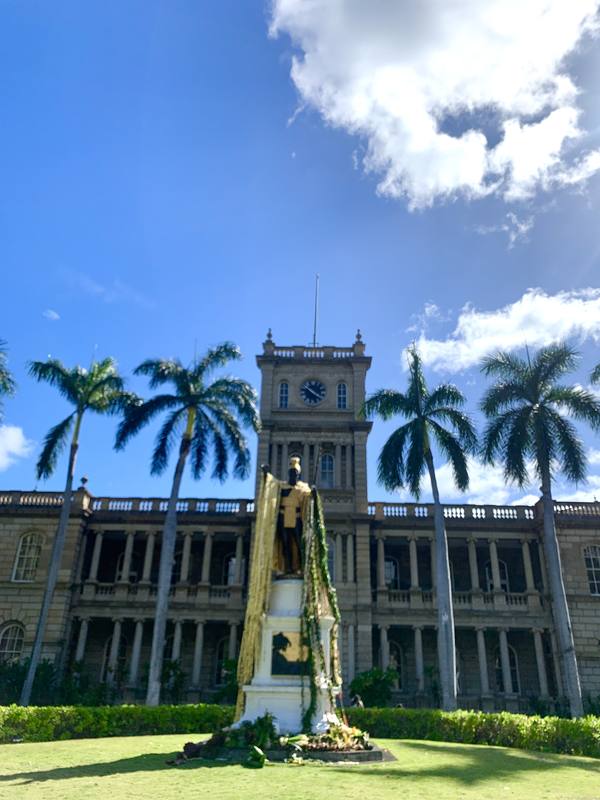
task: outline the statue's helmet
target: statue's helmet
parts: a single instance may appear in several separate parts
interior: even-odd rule
[[[289,465],[290,470],[295,470],[299,475],[301,472],[301,468],[300,459],[298,456],[294,456],[290,458]]]

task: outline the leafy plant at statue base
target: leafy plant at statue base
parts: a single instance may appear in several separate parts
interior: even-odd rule
[[[331,725],[328,731],[320,734],[300,734],[295,736],[281,737],[279,741],[280,746],[298,748],[302,751],[334,751],[367,750],[372,749],[369,740],[369,734],[359,728],[341,723],[337,725]]]
[[[356,675],[350,685],[350,696],[359,695],[365,706],[376,707],[384,707],[388,705],[391,699],[394,684],[398,679],[398,672],[389,666],[385,671],[376,667]]]
[[[305,702],[305,681],[302,677],[302,727],[305,732],[310,732],[317,707],[319,690],[325,678],[331,708],[335,707],[335,688],[341,685],[337,637],[340,615],[335,588],[333,587],[328,567],[327,550],[327,538],[320,496],[315,492],[313,496],[313,511],[312,530],[304,538],[304,592],[301,622],[301,638],[307,649],[308,678],[309,686],[309,703]],[[334,619],[330,635],[330,660],[327,664],[321,637],[319,620],[322,613],[323,591]]]

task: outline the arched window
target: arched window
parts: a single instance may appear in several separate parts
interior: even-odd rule
[[[384,563],[385,583],[388,589],[396,590],[400,588],[400,569],[398,559],[394,557],[387,556]]]
[[[600,595],[600,546],[596,545],[589,545],[584,548],[584,558],[590,592],[593,595]]]
[[[507,593],[510,592],[508,571],[506,563],[502,560],[497,561],[499,565],[500,583],[499,590]],[[495,588],[493,584],[493,575],[490,560],[485,565],[486,588],[488,592],[493,592]]]
[[[513,647],[509,645],[508,648],[512,687],[513,693],[520,694],[520,680],[517,655]],[[495,665],[496,687],[498,692],[503,693],[505,692],[500,651],[498,646],[495,651]]]
[[[279,384],[279,408],[284,409],[288,409],[289,393],[289,384],[284,381]]]
[[[18,660],[22,654],[24,638],[24,629],[22,625],[18,623],[10,623],[4,627],[0,633],[0,662],[8,662]]]
[[[320,472],[320,484],[322,488],[334,488],[334,457],[330,454],[325,454],[321,457]]]
[[[215,686],[221,686],[226,683],[227,671],[225,668],[225,663],[227,659],[228,637],[224,637],[218,641],[215,653],[215,661],[214,682]]]
[[[342,382],[337,385],[337,409],[347,409],[347,387],[346,383]]]
[[[114,681],[119,683],[124,675],[125,671],[127,656],[127,642],[124,636],[121,634],[119,642],[119,650],[117,658],[116,670],[116,674],[112,676]],[[109,674],[109,663],[113,637],[111,634],[106,641],[104,647],[100,675],[100,683],[108,682]]]
[[[389,642],[390,659],[389,666],[396,670],[398,676],[395,682],[395,688],[401,691],[404,686],[403,675],[404,677],[404,669],[403,664],[404,660],[402,648],[400,644],[394,641]]]
[[[33,532],[24,534],[20,539],[15,560],[12,579],[14,581],[23,582],[34,581],[35,579],[42,547],[43,543],[43,535]]]

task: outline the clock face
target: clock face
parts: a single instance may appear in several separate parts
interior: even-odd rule
[[[300,388],[300,395],[305,404],[311,406],[315,406],[322,402],[326,395],[326,386],[321,382],[314,379],[311,379],[304,381]]]

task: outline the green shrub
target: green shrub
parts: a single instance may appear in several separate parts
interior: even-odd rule
[[[132,705],[89,707],[79,706],[23,707],[15,705],[0,707],[0,743],[19,741],[49,741],[63,739],[90,738],[152,734],[191,733],[209,733],[231,723],[233,718],[233,709],[228,706],[200,704],[150,707]]]
[[[439,710],[375,708],[352,708],[347,711],[349,723],[369,732],[372,737],[427,740],[514,747],[528,750],[590,756],[600,758],[600,717],[590,716],[579,719],[529,716],[505,712],[487,713],[476,711],[443,712]]]
[[[350,685],[350,696],[359,695],[365,706],[383,707],[387,705],[391,699],[393,686],[398,677],[397,671],[390,667],[384,671],[376,667],[358,674],[353,680]]]

